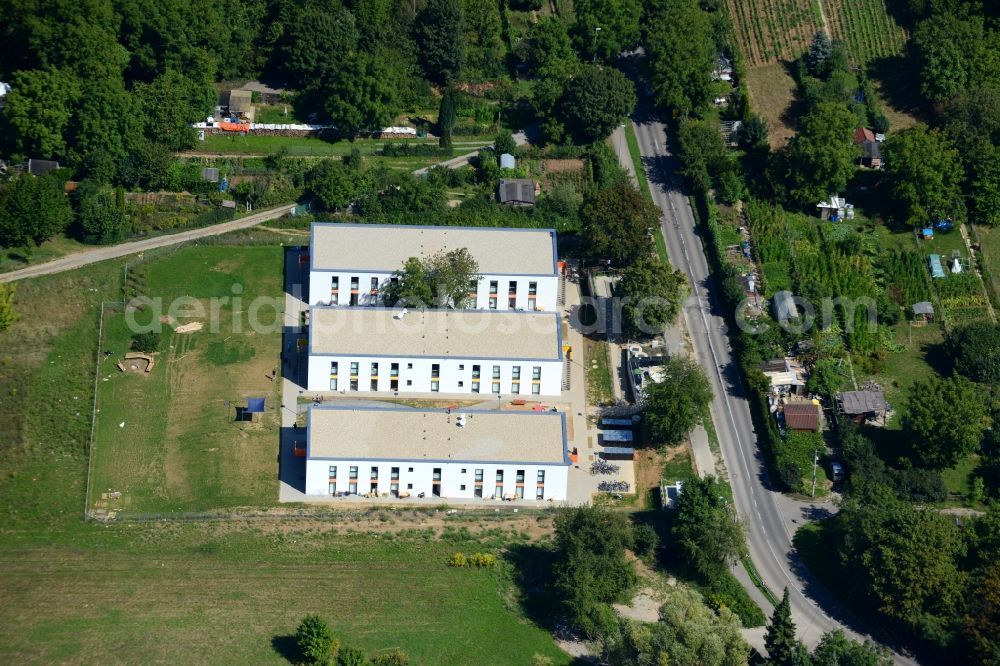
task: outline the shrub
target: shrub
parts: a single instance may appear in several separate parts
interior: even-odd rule
[[[716,610],[724,606],[738,616],[743,626],[748,628],[764,626],[767,619],[763,612],[751,598],[732,574],[727,573],[714,578],[705,594],[707,603]]]
[[[364,653],[361,649],[351,646],[344,646],[338,651],[336,662],[337,666],[365,666],[369,661]]]
[[[160,334],[157,332],[146,332],[133,335],[131,339],[131,347],[133,350],[145,353],[152,353],[158,350],[160,342]]]
[[[497,562],[496,558],[493,554],[485,553],[478,553],[478,552],[471,556],[471,563],[475,566],[481,568],[489,568],[491,569],[495,567]]]
[[[393,650],[375,655],[372,659],[372,663],[378,666],[406,666],[410,661],[408,655],[403,651],[399,649],[393,649]]]
[[[659,544],[659,537],[654,528],[650,525],[642,524],[634,527],[633,546],[633,551],[641,557],[651,556]]]
[[[334,637],[328,623],[317,615],[307,615],[299,626],[296,632],[296,643],[305,661],[312,664],[328,664],[339,646],[339,641]]]
[[[464,553],[460,552],[456,552],[449,558],[448,562],[448,566],[453,567],[459,567],[459,568],[468,566],[468,560]]]

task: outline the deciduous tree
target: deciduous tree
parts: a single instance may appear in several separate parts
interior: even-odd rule
[[[583,142],[589,143],[602,140],[608,137],[617,125],[622,123],[635,107],[636,97],[633,84],[616,68],[590,65],[583,67],[567,84],[560,101],[560,116],[567,130]]]
[[[414,38],[420,53],[420,60],[427,78],[440,84],[446,84],[456,81],[461,77],[465,61],[463,40],[464,18],[461,3],[457,0],[430,0],[417,16],[414,26]]]
[[[653,439],[656,443],[677,444],[693,428],[704,413],[713,396],[711,386],[704,372],[697,363],[687,358],[671,356],[664,364],[664,381],[659,383],[650,383],[645,389],[643,409],[646,420],[649,425]]]
[[[946,348],[953,360],[957,371],[975,382],[990,385],[1000,384],[1000,325],[986,322],[968,324],[951,329],[946,338]]]
[[[903,416],[904,429],[912,437],[913,457],[916,463],[929,469],[943,469],[953,466],[962,458],[974,451],[980,444],[985,424],[986,410],[983,390],[965,378],[954,376],[946,379],[934,378],[913,383]]]
[[[648,201],[628,182],[620,182],[615,185],[589,194],[585,197],[581,212],[582,231],[590,256],[600,259],[608,259],[617,266],[627,266],[650,254],[652,249],[651,230],[659,221],[660,211]]]
[[[664,0],[652,4],[647,14],[646,40],[644,45],[647,55],[647,78],[657,104],[670,109],[677,115],[688,115],[707,104],[716,51],[710,18],[699,6],[695,0]]]
[[[324,86],[325,108],[332,122],[342,134],[353,134],[366,130],[377,130],[390,125],[399,111],[399,95],[400,83],[398,75],[382,58],[361,52],[348,55],[338,68],[330,75]]]
[[[10,248],[20,248],[30,252],[32,244],[38,245],[66,229],[72,220],[72,211],[68,200],[63,192],[63,182],[50,175],[37,178],[29,175],[22,175],[15,178],[0,189],[0,246]]]
[[[662,333],[665,326],[675,320],[680,310],[686,291],[687,280],[684,274],[665,263],[651,258],[641,259],[624,270],[617,286],[617,294],[622,300],[622,311],[624,331],[629,336],[635,338],[643,338]]]
[[[311,664],[325,665],[335,656],[340,643],[334,636],[327,622],[317,615],[307,615],[300,624],[296,632],[296,642],[300,652],[306,661]]]
[[[587,636],[597,638],[615,624],[615,617],[608,604],[623,600],[627,592],[633,588],[637,579],[632,563],[626,559],[626,549],[631,547],[632,530],[624,515],[592,507],[580,507],[561,511],[555,518],[556,542],[554,587],[565,614]]]
[[[81,94],[80,81],[69,73],[61,70],[43,70],[24,70],[16,72],[11,83],[13,87],[6,97],[6,102],[2,111],[3,133],[9,152],[16,156],[46,159],[64,159],[69,155],[65,138],[77,103]]]
[[[801,119],[798,134],[791,140],[784,153],[786,171],[776,175],[785,183],[776,183],[788,188],[789,198],[797,204],[811,209],[819,202],[834,194],[842,192],[856,169],[856,161],[859,155],[858,148],[853,142],[853,132],[856,121],[853,115],[844,105],[835,103],[820,103]]]
[[[918,125],[888,137],[883,146],[883,151],[886,163],[885,170],[894,202],[902,220],[913,226],[924,225],[942,217],[948,217],[961,213],[963,208],[960,188],[963,176],[963,171],[959,155],[945,135],[938,130]]]
[[[691,572],[708,580],[723,573],[747,551],[742,523],[727,508],[722,484],[713,476],[685,480],[682,491],[675,502],[676,513],[671,526],[671,542],[677,550],[680,558]]]
[[[575,0],[574,5],[575,20],[572,30],[573,42],[586,59],[598,58],[604,62],[610,62],[616,59],[621,52],[631,49],[638,45],[640,36],[640,20],[642,13],[642,5],[636,0]]]

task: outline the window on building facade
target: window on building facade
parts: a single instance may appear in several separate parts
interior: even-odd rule
[[[540,384],[538,383],[533,383],[532,386],[532,394],[539,395],[540,393]]]
[[[541,366],[533,366],[532,373],[532,379],[536,381],[541,380]]]

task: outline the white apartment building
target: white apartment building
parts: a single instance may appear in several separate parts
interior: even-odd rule
[[[565,500],[570,459],[567,447],[565,414],[552,412],[423,410],[400,407],[321,406],[313,406],[308,414],[305,493],[310,496],[337,496],[374,493],[391,496],[421,495],[446,499],[484,499]]]
[[[554,311],[558,309],[559,277],[556,234],[553,230],[500,228],[324,223],[313,223],[310,250],[309,304],[356,305],[381,305],[380,291],[411,256],[425,259],[442,252],[466,248],[478,264],[480,279],[470,285],[469,307],[498,310]]]
[[[310,309],[307,390],[353,392],[383,391],[541,396],[557,396],[561,393],[563,368],[562,324],[558,313],[440,309],[415,310],[375,307],[314,306]]]

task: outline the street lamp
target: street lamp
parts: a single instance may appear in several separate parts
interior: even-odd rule
[[[594,40],[594,44],[593,63],[596,63],[597,49],[597,33],[603,30],[601,26],[596,26],[594,30],[595,36]]]

